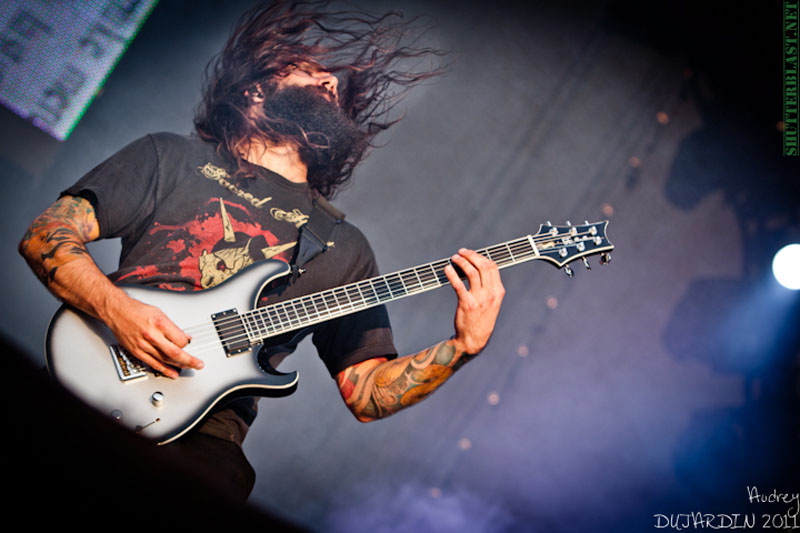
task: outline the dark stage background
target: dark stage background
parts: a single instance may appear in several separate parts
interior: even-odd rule
[[[224,504],[213,508],[214,488],[176,482],[180,472],[85,413],[30,372],[42,366],[41,340],[57,303],[38,283],[14,250],[28,223],[84,172],[133,139],[151,131],[189,132],[205,63],[221,46],[234,19],[251,3],[162,0],[67,143],[58,143],[2,110],[2,194],[5,210],[2,246],[8,260],[1,332],[23,355],[7,392],[5,438],[19,444],[7,467],[19,489],[8,507],[42,509],[40,519],[69,523],[91,522],[98,508],[137,523],[157,510],[176,519],[210,524],[215,511],[257,522],[275,517],[314,531],[650,531],[681,513],[754,516],[759,528],[767,518],[790,525],[799,504],[750,502],[748,490],[797,494],[798,482],[798,294],[778,288],[768,271],[772,255],[783,244],[800,241],[797,160],[780,156],[780,2],[631,1],[490,3],[396,1],[368,3],[432,16],[439,26],[429,35],[435,45],[454,51],[451,73],[417,90],[405,102],[406,118],[357,172],[354,182],[335,202],[370,238],[384,273],[445,257],[461,246],[480,247],[537,231],[539,223],[609,219],[608,236],[617,247],[609,267],[578,268],[573,280],[541,261],[503,271],[508,294],[494,338],[484,354],[426,402],[386,420],[363,426],[350,416],[309,342],[282,365],[301,372],[300,390],[287,399],[265,401],[245,448],[259,475],[246,515]],[[390,305],[398,349],[409,354],[450,335],[455,298],[447,288]],[[114,268],[119,244],[91,245],[98,261],[108,272]]]

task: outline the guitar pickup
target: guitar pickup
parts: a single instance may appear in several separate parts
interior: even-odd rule
[[[233,309],[217,313],[211,316],[220,341],[228,357],[247,351],[252,347],[244,324],[236,309]]]

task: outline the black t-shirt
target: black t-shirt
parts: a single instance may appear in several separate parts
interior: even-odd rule
[[[160,132],[138,139],[93,169],[64,193],[88,198],[94,205],[102,238],[121,237],[122,247],[119,269],[109,276],[114,282],[141,284],[179,291],[200,290],[215,286],[256,261],[274,259],[289,262],[293,256],[299,232],[312,210],[312,194],[306,183],[293,183],[266,169],[260,169],[256,177],[234,179],[229,170],[233,166],[220,156],[213,145],[196,138]],[[378,356],[396,355],[385,307],[380,306],[324,323],[314,328],[312,340],[332,376],[356,363]],[[344,222],[336,226],[329,249],[305,265],[306,272],[280,289],[278,298],[286,299],[328,289],[377,275],[378,271],[372,250],[363,234],[351,224]],[[223,437],[239,441],[226,427]],[[289,353],[297,343],[291,343],[285,350]]]

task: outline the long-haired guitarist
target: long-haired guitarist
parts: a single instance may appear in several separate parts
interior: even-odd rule
[[[312,212],[314,197],[332,198],[372,147],[375,136],[398,121],[391,113],[398,96],[416,84],[439,73],[436,67],[421,71],[408,67],[439,56],[440,52],[418,46],[406,39],[411,24],[394,15],[376,16],[359,12],[323,12],[317,5],[279,3],[257,7],[244,15],[220,55],[209,66],[204,96],[195,118],[196,135],[152,134],[132,142],[84,176],[33,222],[18,247],[35,274],[58,299],[103,321],[126,351],[167,377],[178,378],[180,368],[203,372],[204,360],[192,353],[192,334],[177,327],[167,312],[128,297],[115,283],[143,284],[178,291],[196,291],[216,286],[249,265],[267,259],[291,261],[298,245],[298,232]],[[338,385],[345,403],[360,422],[384,418],[429,396],[461,366],[482,351],[492,333],[505,291],[495,264],[472,250],[460,250],[451,258],[467,278],[465,284],[451,266],[444,270],[458,297],[453,336],[419,353],[397,357],[385,308],[379,306],[317,325],[312,338],[321,358]],[[246,499],[254,483],[254,473],[240,447],[255,414],[254,400],[228,404],[171,446],[216,470],[220,483],[230,483],[229,493]],[[280,288],[280,296],[289,298],[376,276],[378,271],[370,246],[358,229],[345,222],[336,226],[325,251],[304,266],[306,271]],[[107,278],[88,255],[85,243],[104,238],[122,238],[120,268]],[[274,352],[291,352],[298,340],[292,338]]]

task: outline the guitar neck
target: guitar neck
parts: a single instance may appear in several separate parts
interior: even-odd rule
[[[451,259],[442,259],[433,262],[266,306],[238,315],[241,330],[245,333],[251,346],[262,344],[265,339],[410,296],[439,288],[449,283],[444,271]],[[500,269],[535,259],[546,259],[559,268],[580,257],[610,251],[614,247],[604,238],[607,221],[581,226],[560,226],[542,225],[537,233],[478,250],[477,252],[494,261]]]
[[[309,295],[261,307],[241,315],[246,330],[253,345],[261,344],[267,338],[360,311],[372,307],[439,288],[449,283],[443,269],[451,262],[448,258],[434,262],[379,276]],[[475,251],[496,262],[500,269],[537,258],[538,252],[531,235]]]

